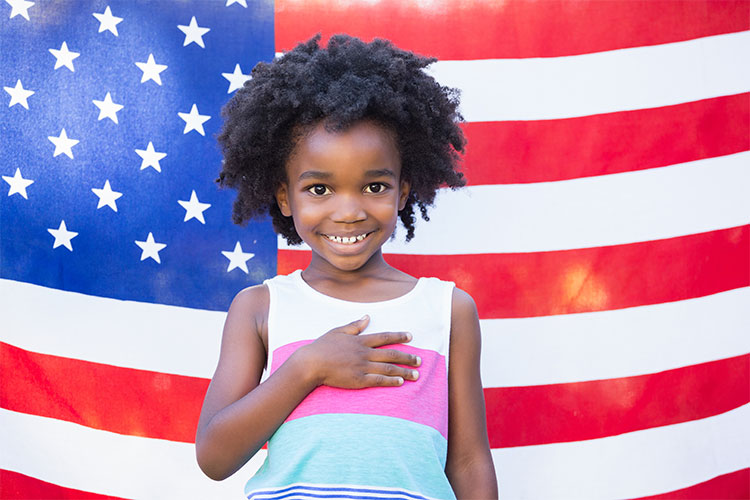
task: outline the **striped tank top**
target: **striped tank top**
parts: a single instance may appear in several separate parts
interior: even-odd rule
[[[319,499],[456,499],[444,472],[447,452],[448,412],[448,360],[453,284],[433,278],[420,278],[415,287],[404,295],[387,301],[362,303],[337,299],[318,292],[303,280],[299,270],[287,276],[278,276],[266,281],[270,294],[268,321],[268,365],[271,374],[297,349],[332,329],[369,315],[371,320],[364,334],[388,331],[409,331],[413,337],[412,342],[387,347],[419,355],[422,360],[418,381],[406,381],[400,387],[380,387],[352,390],[321,386],[312,391],[297,407],[269,440],[267,457],[261,468],[245,485],[247,499],[257,500],[314,498]]]

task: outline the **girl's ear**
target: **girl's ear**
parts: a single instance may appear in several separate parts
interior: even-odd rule
[[[400,185],[399,201],[398,206],[398,211],[404,210],[406,203],[410,190],[410,183],[405,180],[401,180]]]
[[[282,183],[279,187],[276,192],[276,200],[278,205],[281,212],[285,217],[289,217],[292,215],[289,203],[288,192],[288,187],[286,183]]]

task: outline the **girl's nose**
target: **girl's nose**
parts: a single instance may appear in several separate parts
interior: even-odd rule
[[[336,222],[345,223],[352,223],[361,221],[366,219],[366,213],[362,204],[357,196],[343,195],[338,195],[335,211],[332,215],[332,219]]]

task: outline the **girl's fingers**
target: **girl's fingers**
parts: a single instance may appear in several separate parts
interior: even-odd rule
[[[361,336],[365,345],[369,347],[378,347],[386,345],[404,343],[409,343],[412,339],[411,333],[405,332],[382,332],[380,333],[376,333],[364,335]]]
[[[337,328],[334,330],[343,333],[353,335],[357,335],[362,332],[366,328],[369,321],[369,317],[370,316],[366,315],[361,318],[352,322]]]
[[[416,355],[399,351],[394,349],[373,349],[368,357],[370,361],[386,363],[391,363],[416,367],[420,366],[421,362],[421,358]]]
[[[387,378],[401,378],[410,381],[414,381],[419,378],[419,374],[417,370],[400,366],[390,363],[370,362],[368,366],[368,375],[381,375]]]
[[[391,387],[400,386],[404,384],[404,379],[401,377],[391,377],[379,374],[368,374],[363,376],[362,383],[362,388],[371,387]]]

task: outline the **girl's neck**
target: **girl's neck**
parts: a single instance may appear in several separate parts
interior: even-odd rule
[[[303,271],[303,276],[308,282],[321,280],[319,281],[337,282],[343,285],[351,284],[364,279],[386,279],[395,269],[390,266],[383,258],[382,251],[378,251],[362,266],[356,269],[350,270],[343,269],[333,266],[325,259],[313,252],[311,261],[307,268]]]
[[[310,264],[301,274],[306,283],[320,292],[333,297],[363,302],[385,300],[400,296],[409,291],[415,284],[417,279],[394,268],[385,261],[380,251],[371,257],[364,266],[354,270],[343,270],[330,265],[326,260],[321,258],[314,253]]]

